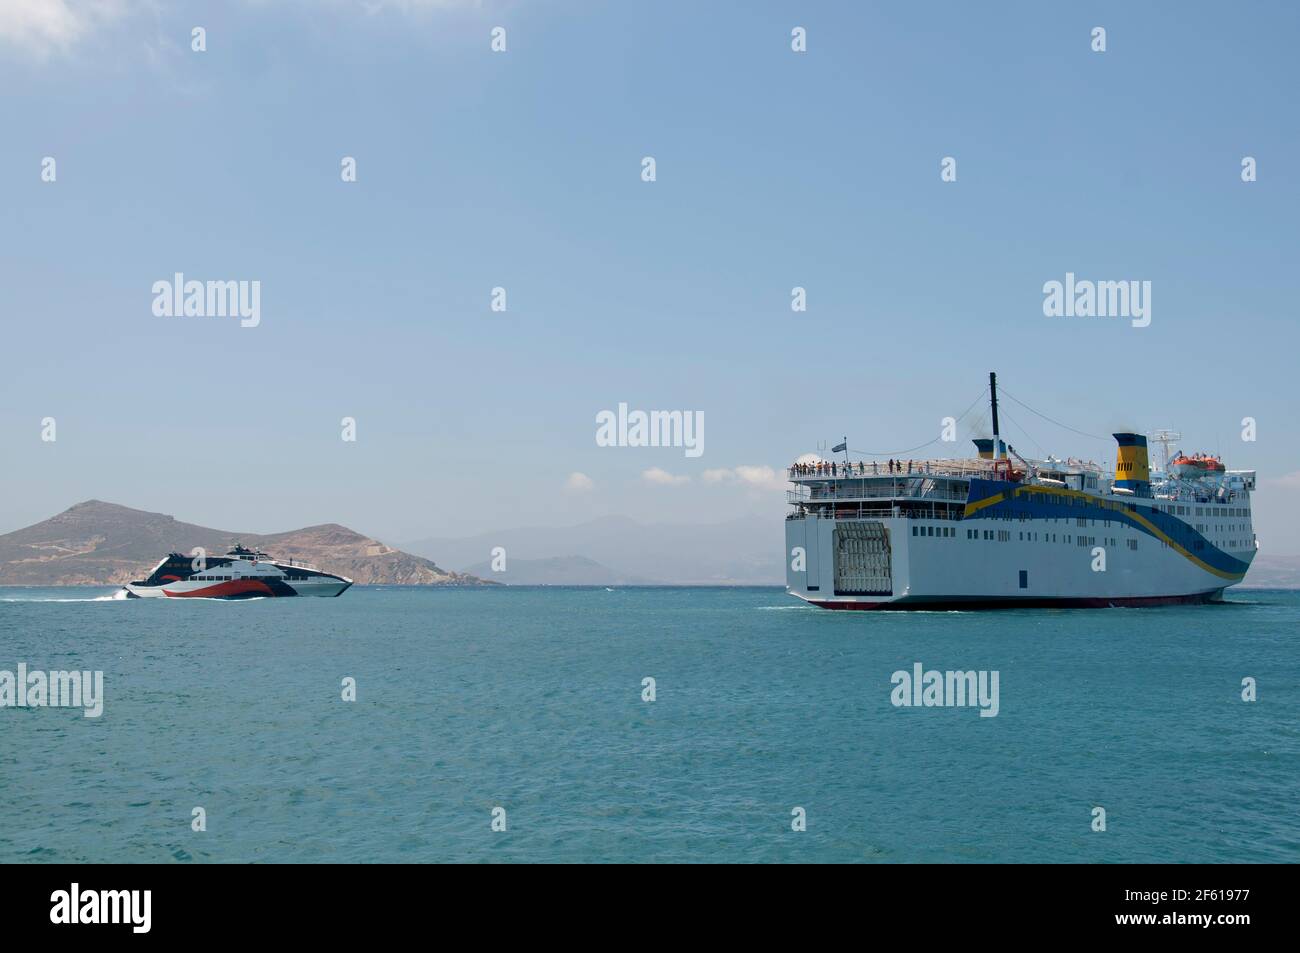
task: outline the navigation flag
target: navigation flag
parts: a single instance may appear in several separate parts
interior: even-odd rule
[[[845,441],[832,447],[831,450],[832,453],[836,453],[843,452],[847,450],[847,445]]]

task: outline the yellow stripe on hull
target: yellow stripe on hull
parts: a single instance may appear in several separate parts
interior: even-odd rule
[[[968,518],[986,508],[1011,499],[1022,494],[1041,494],[1085,499],[1091,504],[1106,509],[1116,510],[1146,528],[1151,534],[1203,570],[1226,580],[1236,582],[1242,579],[1246,573],[1232,573],[1218,569],[1208,564],[1183,547],[1147,519],[1134,511],[1126,509],[1123,501],[1100,499],[1082,491],[1061,488],[1028,485],[1017,487],[1009,492],[1002,492],[967,504],[963,518]]]

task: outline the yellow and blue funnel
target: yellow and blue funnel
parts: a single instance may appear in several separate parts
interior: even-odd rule
[[[994,438],[974,438],[973,442],[976,446],[978,453],[980,459],[993,459]],[[1005,459],[1007,456],[1007,444],[1003,441],[999,439],[1000,458]]]
[[[1143,495],[1148,492],[1150,479],[1147,440],[1144,435],[1135,433],[1113,433],[1118,445],[1114,486],[1131,490],[1138,495]]]

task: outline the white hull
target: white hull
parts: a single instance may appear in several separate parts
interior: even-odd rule
[[[1218,601],[1227,587],[1242,581],[1257,550],[1249,508],[1254,472],[1238,472],[1219,490],[1169,486],[1170,493],[1139,495],[1081,477],[1033,482],[998,478],[978,461],[938,465],[920,473],[883,476],[855,469],[829,475],[792,474],[794,511],[786,519],[787,586],[790,593],[820,607],[849,609],[1005,606],[1129,606]]]
[[[217,598],[224,599],[286,596],[290,593],[262,592],[251,589],[239,594],[229,594],[228,590],[212,593],[213,584],[181,582],[158,586],[145,586],[130,582],[123,587],[130,597],[153,598]],[[333,577],[327,580],[291,583],[294,596],[336,597],[351,586],[352,582],[344,577]]]

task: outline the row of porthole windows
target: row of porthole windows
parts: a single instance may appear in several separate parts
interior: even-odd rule
[[[955,538],[955,528],[946,526],[926,526],[913,524],[912,529],[912,536],[921,536],[949,538]]]
[[[955,528],[946,526],[926,526],[913,524],[911,534],[915,537],[929,537],[956,538]],[[981,539],[1005,542],[1010,540],[1010,531],[1002,531],[966,529],[966,539]],[[1018,535],[1021,541],[1037,541],[1039,534],[1035,532],[1022,532]],[[1228,548],[1247,548],[1250,542],[1228,541]],[[1138,547],[1137,539],[1126,539],[1126,548],[1136,551]],[[1044,542],[1057,542],[1057,534],[1042,533]],[[1086,545],[1091,545],[1095,537],[1079,537],[1079,545],[1084,545],[1083,540],[1090,540]],[[1071,535],[1063,536],[1062,542],[1075,543],[1075,537]],[[1196,541],[1193,545],[1194,550],[1204,549],[1203,541]],[[1107,543],[1112,546],[1117,545],[1117,540],[1108,539]],[[291,580],[304,577],[285,577]],[[1110,521],[1103,521],[1108,528]]]
[[[289,581],[306,581],[308,577],[304,575],[285,575],[284,577],[268,576],[245,576],[235,577],[239,580],[267,581],[279,578]],[[232,577],[228,575],[218,576],[191,576],[187,581],[231,581]]]
[[[1010,541],[1010,531],[966,529],[966,538],[970,539],[1006,542]],[[1096,544],[1096,537],[1067,535],[1062,534],[1060,542],[1082,546],[1092,546]],[[1040,534],[1036,532],[1020,532],[1019,541],[1037,541]],[[1057,543],[1057,533],[1042,533],[1043,541],[1049,543]],[[1126,547],[1131,550],[1137,550],[1138,544],[1136,539],[1126,539]],[[1108,538],[1105,544],[1113,546],[1119,545],[1117,540]],[[934,535],[922,532],[917,534],[918,527],[913,526],[913,535]],[[955,535],[954,531],[948,530],[949,535]]]
[[[912,525],[912,537],[929,537],[956,538],[955,527],[936,526]],[[990,541],[1009,542],[1011,538],[1010,530],[980,530],[967,528],[965,539],[972,540],[984,539]],[[1033,541],[1038,539],[1039,534],[1035,532],[1026,533],[1021,531],[1018,538],[1022,541],[1028,540]],[[1056,534],[1043,533],[1044,542],[1056,542]],[[1073,536],[1063,537],[1063,541],[1073,541]]]

